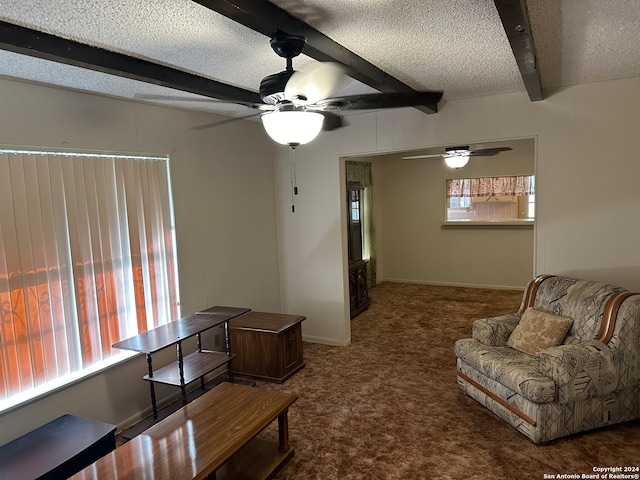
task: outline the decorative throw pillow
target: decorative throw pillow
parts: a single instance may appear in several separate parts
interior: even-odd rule
[[[573,322],[572,318],[564,316],[560,316],[552,314],[530,307],[526,309],[517,325],[507,341],[507,345],[522,352],[534,355],[538,355],[542,351],[548,348],[560,345]]]

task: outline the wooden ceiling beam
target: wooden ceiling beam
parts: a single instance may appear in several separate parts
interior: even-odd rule
[[[523,80],[526,89],[529,95],[531,101],[539,101],[543,99],[543,95],[540,74],[538,68],[536,52],[530,25],[529,17],[526,5],[525,0],[493,0],[500,17]]]
[[[344,47],[311,26],[290,14],[285,10],[266,0],[192,0],[199,4],[255,31],[270,37],[278,30],[291,34],[305,37],[307,41],[303,53],[308,56],[322,62],[336,62],[342,64],[347,70],[347,75],[373,88],[385,93],[402,92],[413,93],[417,91]],[[427,106],[414,107],[426,113],[437,113],[437,104]]]
[[[145,60],[74,41],[14,24],[0,21],[0,48],[12,52],[127,78],[204,96],[232,102],[245,103],[263,103],[258,93]]]

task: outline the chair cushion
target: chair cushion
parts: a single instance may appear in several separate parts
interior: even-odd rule
[[[474,339],[461,339],[455,342],[455,352],[457,357],[470,366],[493,380],[498,382],[507,388],[521,395],[529,401],[537,403],[543,403],[555,401],[557,388],[554,381],[542,373],[540,369],[541,363],[540,357],[527,354],[506,346],[502,347],[495,347],[484,345]]]
[[[543,350],[560,345],[574,321],[570,317],[555,315],[530,307],[525,310],[520,321],[513,331],[508,340],[507,345],[519,351],[533,355],[539,355]]]

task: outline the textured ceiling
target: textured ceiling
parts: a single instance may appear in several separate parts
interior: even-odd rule
[[[336,1],[310,0],[302,2],[294,0],[278,0],[273,2],[293,13],[331,38],[416,89],[436,89],[445,91],[445,100],[518,91],[524,88],[510,46],[493,2],[476,0],[438,1],[411,0],[391,1],[368,1],[356,0]],[[296,5],[305,7],[296,11]]]
[[[524,84],[494,3],[490,0],[273,0],[273,2],[371,63],[415,89],[445,90],[444,101],[525,90]],[[270,49],[268,38],[189,0],[58,0],[54,2],[31,0],[1,0],[0,7],[1,20],[170,66],[254,91],[264,76],[283,70],[286,63]],[[640,76],[640,0],[527,0],[543,88]],[[0,75],[127,98],[142,94],[193,96],[179,91],[0,50]],[[207,110],[231,116],[247,115],[246,108],[212,102],[173,102],[181,107]],[[374,89],[351,79],[335,94],[372,93]],[[316,61],[302,55],[294,60],[294,69],[306,68]]]

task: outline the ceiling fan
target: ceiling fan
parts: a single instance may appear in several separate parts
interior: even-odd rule
[[[243,117],[261,116],[265,129],[271,138],[279,143],[295,147],[313,140],[321,130],[329,131],[345,126],[344,118],[335,112],[354,110],[381,109],[437,104],[441,100],[443,91],[420,91],[366,94],[336,97],[330,97],[345,76],[344,68],[334,63],[321,63],[307,71],[294,71],[291,60],[301,54],[306,43],[306,37],[288,34],[278,30],[271,37],[270,44],[275,53],[286,59],[286,70],[264,77],[260,83],[259,92],[263,103],[250,103],[208,99],[212,101],[240,104],[260,111]],[[185,100],[185,98],[140,95],[136,98],[175,100]],[[193,127],[195,129],[204,129],[219,125],[236,119],[230,119]]]
[[[446,147],[442,153],[407,156],[401,158],[405,160],[409,160],[442,157],[450,168],[461,168],[467,164],[470,156],[494,156],[505,151],[511,151],[512,147],[497,147],[473,150],[470,150],[469,146],[456,146],[452,147]]]

